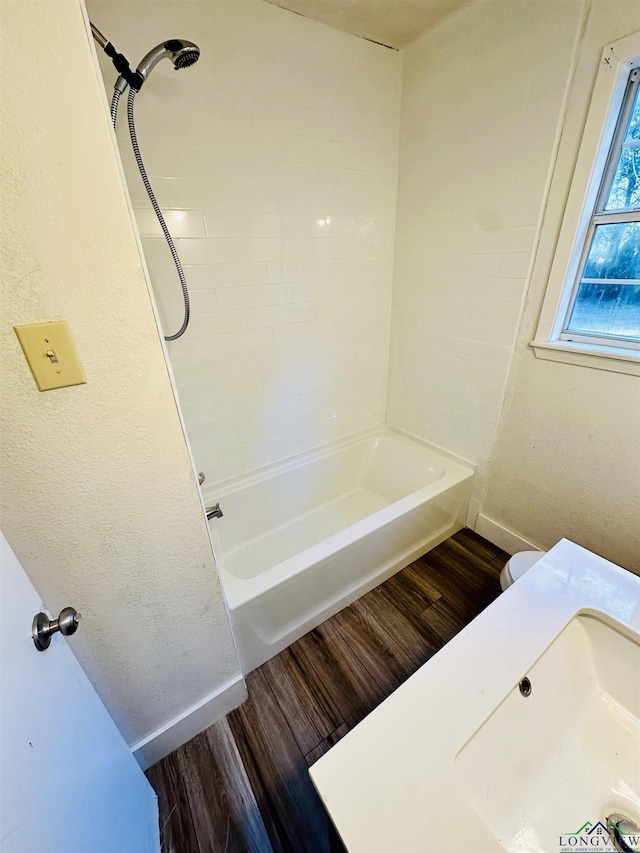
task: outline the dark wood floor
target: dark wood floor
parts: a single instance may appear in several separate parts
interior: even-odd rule
[[[322,853],[329,850],[328,819],[306,771],[311,765],[500,594],[498,574],[508,555],[468,530],[462,531],[315,629],[247,677],[249,699],[242,706],[151,768],[147,775],[159,796],[163,852],[174,853]]]

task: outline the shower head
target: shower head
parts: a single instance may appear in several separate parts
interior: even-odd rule
[[[197,62],[200,56],[200,50],[198,46],[191,42],[187,42],[183,40],[176,40],[176,44],[182,45],[173,51],[172,57],[174,64],[174,70],[179,70],[183,68],[191,66]]]
[[[158,62],[165,58],[171,59],[176,71],[194,64],[200,56],[200,48],[192,42],[182,39],[172,39],[153,48],[141,61],[136,71],[144,81]]]
[[[114,66],[120,75],[115,83],[114,95],[121,96],[128,85],[135,91],[139,91],[145,79],[158,62],[165,57],[171,59],[176,71],[194,64],[200,56],[200,48],[195,44],[187,40],[179,39],[172,39],[158,45],[146,54],[138,66],[136,72],[132,72],[128,61],[125,56],[117,52],[113,44],[90,22],[92,34],[100,46],[111,59]]]

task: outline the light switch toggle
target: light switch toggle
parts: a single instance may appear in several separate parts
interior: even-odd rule
[[[53,322],[19,325],[14,327],[17,336],[39,390],[43,391],[83,384],[87,381],[72,340],[70,330],[66,321],[51,321]]]

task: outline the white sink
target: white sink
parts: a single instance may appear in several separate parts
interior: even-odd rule
[[[640,825],[640,642],[627,628],[601,615],[582,613],[574,617],[525,674],[531,682],[531,694],[525,698],[516,684],[459,752],[455,760],[455,776],[468,801],[503,849],[511,851],[556,851],[582,843],[571,840],[582,831],[582,836],[613,813],[622,813]]]
[[[348,853],[495,853],[499,851],[562,853],[599,848],[613,853],[613,843],[602,823],[613,813],[640,823],[640,578],[568,541],[562,540],[313,766],[310,773]],[[522,697],[517,683],[527,675],[533,688],[528,698]],[[630,838],[629,824],[620,824],[621,831]]]

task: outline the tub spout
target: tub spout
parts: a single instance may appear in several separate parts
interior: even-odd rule
[[[223,517],[223,513],[218,502],[214,505],[206,508],[206,512],[207,520],[209,520],[214,517],[219,518]]]

